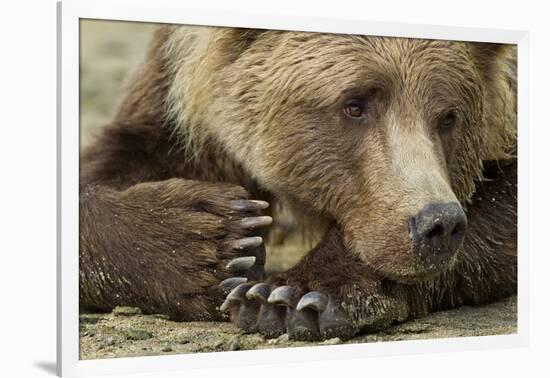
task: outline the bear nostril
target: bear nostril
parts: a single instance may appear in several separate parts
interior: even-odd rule
[[[426,234],[426,238],[431,239],[442,236],[444,232],[444,228],[440,225],[436,225],[435,227]]]
[[[460,234],[461,230],[461,226],[460,225],[456,225],[458,226],[455,226],[451,233],[451,236],[454,237],[458,236]]]

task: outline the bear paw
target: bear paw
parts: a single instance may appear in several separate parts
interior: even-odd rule
[[[348,339],[352,337],[359,331],[359,327],[355,325],[347,315],[340,301],[332,295],[316,291],[310,291],[285,285],[279,286],[262,282],[247,282],[246,278],[229,278],[220,284],[228,294],[219,310],[229,313],[232,323],[247,332],[257,332],[268,338],[273,338],[287,332],[291,340],[315,341],[337,337],[344,339]]]

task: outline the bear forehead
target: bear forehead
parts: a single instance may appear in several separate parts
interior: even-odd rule
[[[237,72],[246,72],[246,78],[239,77],[236,87],[248,86],[247,91],[258,92],[258,98],[277,96],[291,96],[297,100],[307,98],[321,106],[334,104],[340,100],[343,92],[358,87],[381,87],[428,96],[442,98],[454,95],[459,100],[479,94],[480,78],[467,43],[456,41],[430,40],[351,35],[293,32],[266,32],[258,38],[248,51],[244,53],[237,62]]]
[[[409,70],[417,68],[410,63],[415,63],[424,68],[432,68],[443,63],[454,67],[463,64],[473,68],[473,60],[470,55],[467,43],[458,41],[433,40],[406,38],[318,33],[288,32],[266,32],[257,39],[260,52],[268,52],[272,57],[291,64],[295,64],[318,59],[337,58],[343,63],[354,59],[362,64],[375,63],[388,66],[392,65]]]

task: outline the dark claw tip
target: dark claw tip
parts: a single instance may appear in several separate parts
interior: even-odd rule
[[[271,287],[267,284],[263,283],[259,283],[255,285],[246,293],[246,298],[253,300],[257,300],[263,303],[267,301],[271,291]]]
[[[271,224],[273,220],[272,217],[268,216],[260,216],[256,217],[248,217],[244,218],[240,221],[240,225],[245,228],[253,228],[267,226]]]
[[[232,245],[232,248],[238,250],[242,250],[250,248],[254,248],[260,246],[263,242],[263,238],[259,236],[255,236],[253,237],[249,237],[236,240]]]
[[[296,307],[297,310],[300,311],[305,308],[309,308],[314,310],[318,312],[322,312],[326,309],[328,302],[328,297],[324,294],[318,292],[312,291],[307,293],[301,298]]]
[[[253,200],[239,199],[241,200],[237,200],[231,201],[230,206],[232,209],[240,211],[250,211],[261,210],[265,209],[269,207],[269,203],[265,201],[257,200]]]
[[[231,290],[237,286],[243,283],[245,283],[249,280],[245,277],[231,277],[222,281],[219,285],[225,292],[227,292]]]
[[[290,307],[291,305],[292,296],[294,292],[293,288],[289,286],[280,286],[272,291],[270,295],[267,300],[268,303],[273,304],[280,305],[284,305]]]
[[[233,272],[241,272],[245,271],[249,269],[254,265],[256,261],[256,257],[254,256],[242,256],[244,257],[239,257],[234,259],[229,262],[226,266],[227,269]]]

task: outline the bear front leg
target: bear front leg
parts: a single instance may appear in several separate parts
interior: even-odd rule
[[[312,341],[338,337],[342,339],[349,339],[362,330],[374,330],[386,327],[395,321],[403,321],[408,315],[407,301],[397,286],[383,282],[358,259],[346,250],[338,228],[334,227],[329,230],[321,243],[314,249],[295,267],[283,274],[268,278],[265,282],[256,282],[236,283],[232,286],[228,286],[226,281],[221,284],[226,290],[231,289],[220,309],[229,313],[232,322],[240,328],[249,332],[258,332],[267,337],[276,337],[286,332],[291,339]]]
[[[236,258],[231,267],[233,271],[238,268],[247,280],[260,280],[264,275],[265,253],[261,229],[271,223],[271,217],[261,215],[261,211],[268,207],[268,202],[247,199],[247,192],[239,186],[178,179],[141,183],[121,191],[102,186],[89,185],[80,192],[80,303],[84,307],[107,312],[117,305],[138,306],[146,313],[163,313],[175,320],[218,320],[222,318],[217,308],[223,297],[217,283],[231,275],[225,267],[229,261]]]

